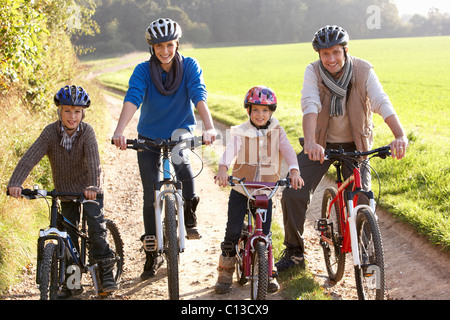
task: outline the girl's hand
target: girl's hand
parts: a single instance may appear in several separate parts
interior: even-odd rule
[[[227,173],[227,169],[225,166],[221,166],[220,165],[218,174],[214,177],[215,181],[215,183],[219,183],[217,184],[222,187],[226,187],[228,185],[228,181],[229,177]]]
[[[301,188],[304,186],[304,182],[300,175],[300,174],[299,170],[295,169],[291,169],[290,171],[290,175],[289,177],[291,181],[291,187],[295,189],[296,190]]]

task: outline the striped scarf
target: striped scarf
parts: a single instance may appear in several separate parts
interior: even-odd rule
[[[347,89],[352,77],[353,70],[353,66],[352,59],[348,56],[345,64],[342,71],[341,75],[336,79],[326,70],[321,61],[320,62],[320,69],[319,67],[320,74],[327,88],[331,91],[332,95],[330,105],[330,116],[342,116],[343,114],[342,100],[344,99],[347,93]]]

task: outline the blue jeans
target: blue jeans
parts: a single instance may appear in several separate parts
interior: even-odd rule
[[[147,150],[138,152],[137,155],[141,179],[143,187],[143,216],[145,235],[154,235],[156,234],[154,198],[154,184],[160,181],[160,166],[161,160],[160,155],[161,153],[160,148],[152,147]],[[181,151],[184,155],[185,161],[180,164],[173,163],[173,165],[177,179],[182,182],[182,195],[185,200],[192,200],[195,196],[195,187],[193,173],[187,156],[190,151],[185,149]],[[139,139],[149,139],[144,137],[139,135]]]

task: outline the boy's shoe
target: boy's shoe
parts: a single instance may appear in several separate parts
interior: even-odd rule
[[[164,261],[163,257],[159,254],[157,252],[153,251],[154,252],[146,252],[146,261],[144,266],[144,270],[140,276],[141,280],[146,280],[152,277],[154,277],[157,271]]]
[[[98,263],[100,280],[102,287],[103,292],[109,293],[114,291],[118,289],[118,287],[114,278],[113,269],[116,262],[115,259],[105,259],[97,262]]]
[[[305,266],[303,251],[302,249],[297,247],[292,247],[294,248],[286,248],[283,252],[280,260],[275,264],[277,268],[278,272],[282,272],[290,268],[298,266],[299,267],[304,268]]]
[[[184,214],[186,231],[186,235],[187,239],[199,239],[202,237],[201,236],[197,228],[197,221],[196,210],[200,200],[198,196],[195,196],[193,199],[184,201]]]

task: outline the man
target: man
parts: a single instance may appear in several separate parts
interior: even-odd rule
[[[337,26],[327,26],[316,32],[312,42],[314,50],[319,53],[319,60],[308,65],[305,71],[301,102],[303,114],[304,148],[297,158],[305,185],[301,190],[287,189],[283,192],[282,203],[285,231],[284,243],[286,248],[280,261],[276,263],[279,272],[297,265],[304,266],[304,254],[303,232],[307,209],[314,191],[331,164],[331,161],[324,161],[324,150],[328,148],[337,149],[341,146],[347,151],[361,150],[366,152],[372,148],[373,134],[372,112],[380,114],[392,132],[395,138],[390,145],[393,158],[402,159],[405,155],[408,141],[388,96],[384,91],[370,63],[348,55],[349,36],[345,30]],[[362,180],[364,189],[370,189],[370,171],[362,170]],[[343,173],[345,178],[351,175],[351,168],[344,168]]]

